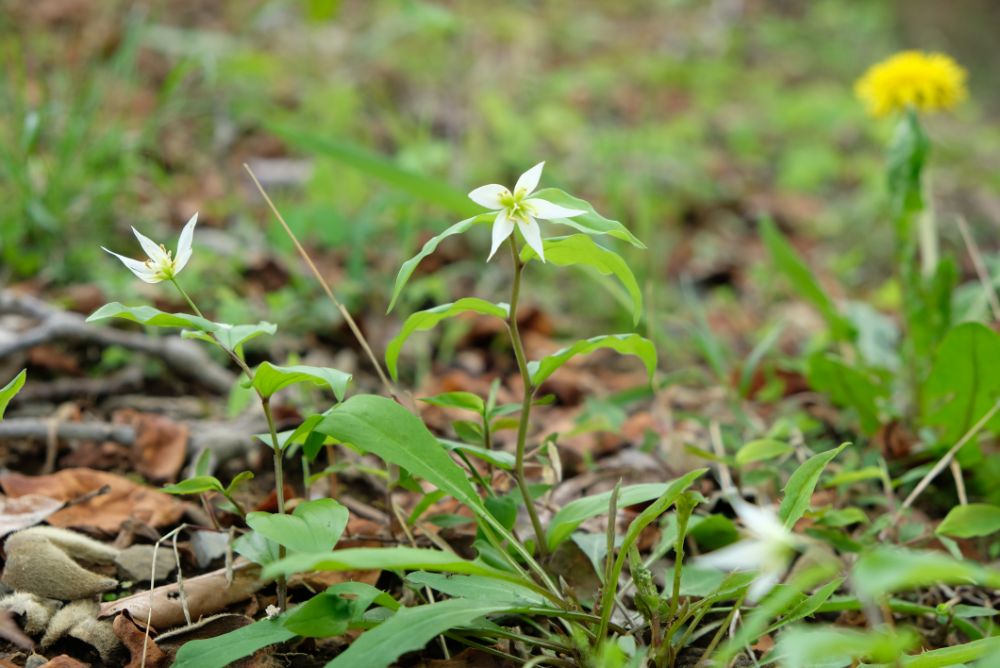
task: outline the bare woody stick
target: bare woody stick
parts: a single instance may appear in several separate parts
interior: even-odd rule
[[[244,167],[267,204],[291,240],[330,300],[337,308],[371,362],[386,392],[395,399],[399,400],[399,396],[393,384],[385,373],[365,337],[348,311],[337,298],[331,288],[282,216],[248,164],[244,163]]]

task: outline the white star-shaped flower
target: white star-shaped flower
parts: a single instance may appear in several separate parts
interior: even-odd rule
[[[799,542],[796,536],[786,528],[771,508],[756,507],[740,499],[732,502],[733,507],[746,529],[747,538],[696,559],[697,565],[735,571],[755,571],[760,574],[752,583],[747,594],[747,602],[756,602],[779,582],[789,567]]]
[[[513,232],[515,225],[519,228],[526,242],[537,254],[541,260],[545,261],[542,241],[539,226],[536,219],[543,220],[574,217],[586,213],[586,211],[566,208],[543,199],[529,197],[537,188],[545,162],[540,162],[520,176],[512,191],[500,184],[491,184],[479,187],[469,193],[469,197],[478,204],[497,213],[492,230],[492,246],[488,261],[492,258],[500,246]]]
[[[174,278],[186,265],[192,254],[193,233],[199,215],[195,213],[184,226],[180,235],[175,256],[161,244],[157,244],[139,232],[133,226],[133,231],[148,259],[143,261],[130,258],[117,254],[102,246],[102,249],[118,258],[128,269],[140,279],[148,283],[156,283]]]

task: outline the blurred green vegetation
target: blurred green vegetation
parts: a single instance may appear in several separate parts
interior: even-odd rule
[[[310,303],[316,292],[245,177],[241,162],[254,163],[290,222],[349,301],[382,309],[397,267],[426,237],[461,217],[454,199],[481,183],[510,181],[531,163],[548,160],[544,184],[564,187],[589,199],[607,216],[624,220],[650,247],[645,253],[621,247],[652,301],[651,329],[664,332],[691,313],[681,291],[667,288],[681,277],[723,310],[746,311],[750,326],[762,324],[779,286],[763,261],[754,221],[767,212],[845,289],[892,295],[887,265],[892,249],[881,163],[891,123],[870,121],[852,95],[853,80],[871,63],[907,43],[905,6],[873,0],[790,2],[664,0],[507,3],[331,0],[86,2],[9,4],[0,31],[5,68],[0,104],[0,280],[37,280],[48,286],[91,281],[119,296],[143,289],[97,247],[135,254],[129,224],[171,245],[179,227],[195,209],[203,211],[189,281],[225,320],[254,320],[261,311],[293,328],[318,329],[335,315]],[[978,226],[996,206],[1000,170],[991,169],[1000,141],[975,99],[991,82],[972,77],[972,100],[951,117],[934,118],[936,188],[943,217],[962,213]],[[474,249],[451,247],[437,271],[418,274],[403,310],[452,295],[455,282],[490,297],[503,277],[482,269],[488,234]],[[583,281],[564,279],[558,289],[534,291],[532,299],[561,313],[580,306],[584,312],[629,328],[627,311]],[[417,179],[403,184],[390,173],[377,177],[381,159]]]

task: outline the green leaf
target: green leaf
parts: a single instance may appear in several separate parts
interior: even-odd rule
[[[354,609],[350,601],[338,595],[324,592],[314,596],[289,612],[283,626],[297,635],[307,637],[336,637],[346,632],[354,616]]]
[[[1000,359],[1000,335],[985,325],[969,322],[958,325],[947,332],[936,353],[933,367],[924,387],[924,422],[941,427],[943,439],[947,442],[955,442],[989,411],[1000,396],[1000,374],[996,374],[996,360]],[[1000,413],[986,424],[990,431],[1000,431]]]
[[[931,650],[903,658],[901,665],[907,668],[957,668],[968,662],[986,658],[985,663],[976,663],[976,668],[989,668],[997,665],[1000,660],[1000,636],[992,636],[957,645]]]
[[[358,637],[345,651],[327,664],[327,668],[354,668],[361,665],[367,668],[384,668],[390,665],[402,654],[422,648],[437,635],[454,628],[466,627],[484,615],[506,611],[516,607],[509,603],[469,600],[457,598],[431,604],[401,609],[389,619]]]
[[[532,198],[539,198],[571,209],[584,210],[585,214],[571,218],[563,218],[553,219],[546,222],[563,224],[574,228],[589,235],[608,235],[623,240],[640,249],[647,247],[618,221],[605,218],[596,212],[591,204],[584,200],[573,196],[557,188],[546,188],[532,193]]]
[[[0,388],[0,420],[2,420],[6,409],[9,403],[12,399],[20,390],[23,386],[26,380],[26,370],[22,370],[8,383],[2,388]]]
[[[828,395],[831,401],[837,405],[853,408],[858,413],[863,431],[867,434],[873,434],[880,427],[878,400],[889,395],[889,388],[879,383],[876,378],[860,369],[851,366],[833,354],[820,352],[810,356],[808,361],[807,376],[809,383],[815,390]]]
[[[463,574],[475,574],[496,577],[509,581],[511,575],[494,569],[480,562],[467,560],[453,553],[437,550],[401,546],[385,548],[350,548],[328,552],[295,554],[265,567],[263,575],[267,578],[304,572],[321,571],[365,570],[421,570],[440,571]]]
[[[296,553],[311,553],[328,552],[336,546],[347,524],[349,516],[348,509],[333,499],[326,498],[300,503],[293,511],[291,515],[262,512],[247,513],[246,522],[256,532]]]
[[[943,584],[979,584],[994,588],[1000,587],[1000,571],[982,566],[976,563],[955,559],[942,552],[918,551],[892,547],[881,547],[861,555],[855,564],[852,574],[852,581],[857,590],[874,599],[893,592]]]
[[[283,618],[278,617],[273,619],[265,619],[216,637],[206,639],[187,641],[178,651],[173,668],[224,668],[244,657],[248,656],[267,646],[284,642],[297,635],[283,627]]]
[[[207,332],[213,331],[218,326],[209,320],[193,315],[182,313],[167,313],[149,306],[127,307],[118,302],[112,302],[101,307],[87,318],[86,323],[111,318],[118,318],[133,321],[147,326],[177,328],[193,328],[200,331]]]
[[[735,461],[737,465],[742,466],[751,463],[775,458],[793,451],[792,446],[787,443],[773,439],[759,439],[750,442],[741,447],[735,454]]]
[[[620,353],[638,356],[642,361],[651,380],[656,368],[657,356],[653,342],[637,334],[617,334],[600,336],[578,341],[570,346],[540,360],[529,362],[528,369],[532,384],[536,387],[540,385],[553,373],[575,355],[586,354],[602,348],[610,348]]]
[[[471,217],[454,224],[438,235],[428,240],[417,254],[402,264],[395,280],[393,291],[387,313],[392,311],[400,294],[416,268],[422,260],[434,252],[441,241],[451,236],[465,232],[477,223],[491,222],[496,216],[488,213]]]
[[[307,382],[317,386],[326,387],[332,390],[338,401],[342,401],[351,378],[350,374],[331,368],[300,365],[279,367],[268,362],[262,362],[254,373],[254,378],[251,386],[257,390],[262,396],[269,397],[278,391],[293,384]]]
[[[208,342],[221,344],[226,350],[235,350],[246,342],[261,335],[274,335],[277,329],[277,325],[264,321],[255,324],[239,325],[229,325],[221,323],[214,323],[218,326],[213,332],[215,338],[205,332],[185,330],[181,334],[182,338],[203,340]]]
[[[1000,506],[982,503],[954,506],[946,517],[939,525],[936,530],[937,533],[959,538],[970,538],[990,535],[1000,530]]]
[[[201,475],[192,477],[164,487],[162,489],[165,493],[182,495],[193,494],[198,494],[210,491],[214,491],[222,494],[226,489],[216,477],[208,475]]]
[[[420,398],[419,400],[434,406],[467,409],[482,415],[485,411],[485,403],[482,398],[477,395],[470,392],[460,391],[442,393],[431,397]]]
[[[922,172],[930,151],[930,143],[919,122],[917,114],[912,110],[908,110],[900,119],[889,147],[887,173],[893,213],[901,239],[909,240],[911,231],[909,226],[911,215],[923,209],[923,195]]]
[[[808,510],[811,497],[824,469],[848,444],[846,443],[838,447],[815,455],[806,460],[790,477],[784,489],[784,497],[779,509],[779,517],[787,527],[792,527],[804,514]]]
[[[476,575],[458,575],[447,573],[414,572],[406,576],[406,580],[414,585],[425,586],[454,598],[461,598],[526,605],[548,605],[545,597],[527,587],[493,578]]]
[[[631,298],[633,322],[637,324],[642,316],[642,295],[640,287],[626,261],[616,253],[599,245],[589,236],[582,234],[559,238],[543,239],[546,262],[559,266],[574,266],[579,265],[591,267],[603,275],[613,275],[619,279]],[[530,246],[525,245],[521,254],[522,260],[526,262],[537,255]]]
[[[470,508],[478,512],[485,512],[481,500],[470,483],[466,474],[451,458],[437,438],[428,430],[423,421],[391,399],[372,395],[357,395],[332,409],[316,429],[345,443],[350,443],[364,451],[371,452],[387,462],[395,464],[426,480]]]
[[[258,532],[252,531],[237,538],[233,543],[233,548],[236,553],[253,562],[262,566],[276,562],[279,558],[279,545],[275,542],[268,539]]]
[[[251,471],[242,471],[234,477],[226,487],[225,490],[225,494],[231,496],[241,484],[254,478],[254,473]]]
[[[585,520],[608,512],[612,490],[574,500],[561,508],[550,520],[547,530],[547,542],[550,550],[554,550],[560,543],[569,538],[573,531]],[[697,469],[668,483],[650,483],[631,485],[620,488],[617,507],[622,508],[659,498],[665,495],[669,498],[674,499],[691,485],[693,481],[705,473],[708,469]]]
[[[346,141],[315,132],[305,131],[296,126],[272,123],[265,123],[270,130],[293,146],[310,153],[327,157],[420,199],[439,206],[459,215],[470,215],[482,209],[463,193],[442,180],[431,178],[401,166],[392,159]]]
[[[897,632],[877,630],[862,631],[828,626],[798,626],[787,630],[780,635],[777,645],[775,658],[780,657],[781,666],[848,666],[855,660],[863,658],[882,663],[892,664],[909,649],[913,649],[918,639],[912,631]]]
[[[495,304],[479,298],[464,298],[452,303],[444,304],[425,310],[414,313],[407,318],[400,331],[388,344],[385,355],[387,366],[393,379],[397,379],[397,362],[404,342],[414,333],[418,331],[425,331],[433,328],[442,320],[467,313],[475,313],[494,316],[505,320],[509,314],[509,306],[503,303]]]
[[[826,321],[834,338],[840,341],[849,341],[853,336],[853,329],[849,321],[841,314],[833,301],[821,286],[805,262],[800,258],[795,250],[769,218],[765,218],[760,221],[761,236],[777,270],[784,274],[798,294],[816,308]]]
[[[513,454],[502,450],[488,450],[484,447],[447,439],[439,439],[443,446],[450,451],[461,451],[486,461],[505,470],[511,470],[515,463],[516,459]]]

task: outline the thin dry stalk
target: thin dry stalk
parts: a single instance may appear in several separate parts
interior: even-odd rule
[[[962,236],[977,275],[983,287],[984,293],[989,303],[994,320],[1000,321],[1000,300],[993,286],[991,278],[983,260],[977,244],[971,234],[967,224],[963,217],[959,216],[956,219],[957,225]]]

